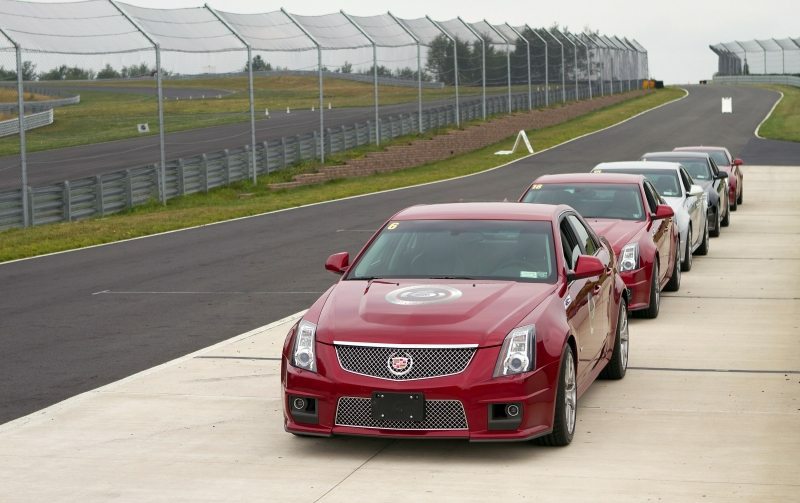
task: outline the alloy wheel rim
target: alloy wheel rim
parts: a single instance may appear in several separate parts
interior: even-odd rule
[[[691,253],[692,245],[692,236],[691,229],[689,229],[688,234],[686,250],[687,257],[686,261],[688,265],[692,263],[692,251]]]
[[[655,298],[656,306],[658,306],[660,301],[660,294],[658,274],[658,265],[654,263],[653,274],[653,287],[655,290]]]
[[[629,341],[629,337],[627,311],[625,304],[622,304],[620,311],[619,329],[620,345],[620,353],[622,366],[623,370],[627,368]]]
[[[575,376],[574,361],[570,351],[567,358],[564,378],[565,396],[565,400],[564,404],[567,429],[570,435],[574,432],[576,417],[577,389]]]

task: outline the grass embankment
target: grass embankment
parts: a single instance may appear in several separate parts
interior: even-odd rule
[[[758,132],[762,137],[772,139],[800,142],[800,88],[789,86],[767,86],[768,88],[785,93],[784,97],[775,109],[769,118],[760,128]]]
[[[292,171],[261,177],[257,185],[241,183],[234,186],[215,190],[208,194],[198,194],[170,200],[166,208],[155,203],[137,208],[127,213],[104,218],[24,229],[14,229],[0,233],[0,261],[8,260],[114,241],[209,223],[317,202],[455,177],[481,171],[523,156],[522,152],[501,158],[493,154],[496,150],[507,148],[512,138],[497,144],[447,160],[397,172],[373,175],[368,177],[336,180],[325,184],[308,186],[282,191],[270,191],[265,185],[274,181],[285,179]],[[576,137],[609,126],[638,113],[682,96],[683,90],[668,88],[663,90],[615,105],[552,127],[527,132],[538,151]]]
[[[27,136],[28,151],[33,152],[138,137],[137,123],[149,123],[151,135],[158,135],[157,98],[153,95],[90,90],[94,87],[113,88],[156,88],[153,80],[132,80],[128,81],[105,81],[70,82],[62,84],[70,87],[79,86],[86,88],[74,93],[81,95],[81,104],[55,108],[55,124],[29,132]],[[164,88],[216,90],[234,94],[209,93],[205,99],[167,99],[164,106],[166,132],[170,132],[249,121],[248,81],[245,77],[208,79],[165,80]],[[265,109],[269,109],[271,115],[285,113],[287,107],[293,110],[308,110],[319,105],[318,82],[315,77],[280,76],[276,77],[259,77],[254,80],[254,100],[257,120],[265,117]],[[326,77],[324,81],[325,108],[330,103],[333,108],[374,106],[373,84]],[[381,105],[415,102],[418,96],[416,87],[379,85],[379,100]],[[423,100],[427,101],[454,98],[454,90],[451,86],[440,89],[423,89]],[[0,156],[18,154],[19,145],[15,136],[0,140]],[[482,91],[479,87],[461,87],[461,96],[478,95]],[[514,88],[515,92],[527,92],[527,86]],[[506,92],[506,88],[492,88],[497,92]],[[59,83],[48,82],[47,85],[58,87]]]

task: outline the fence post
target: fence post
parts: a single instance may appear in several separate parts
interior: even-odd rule
[[[133,191],[131,171],[130,169],[125,169],[126,187],[126,205],[127,209],[131,209],[133,206]]]
[[[231,181],[231,167],[229,149],[228,150],[227,148],[223,150],[225,158],[226,185],[226,186],[230,185]]]
[[[283,162],[282,167],[283,169],[287,168],[288,164],[287,163],[287,152],[286,139],[285,137],[281,137],[281,142],[283,157],[282,156]]]
[[[252,180],[256,178],[255,170],[254,157],[251,153],[251,147],[249,144],[244,146],[247,162],[247,173],[243,178],[247,179],[251,179],[251,172],[252,174]]]
[[[264,163],[266,174],[269,175],[270,173],[269,157],[269,153],[268,142],[264,140],[263,144],[264,154]]]
[[[332,132],[331,128],[326,128],[326,132],[328,144],[328,153],[329,155],[333,153],[333,139]],[[324,146],[324,142],[323,140],[323,144]]]
[[[104,215],[104,199],[102,177],[100,174],[99,176],[95,176],[96,196],[95,202],[96,202],[96,211],[102,218]]]
[[[208,159],[206,154],[202,154],[202,168],[203,184],[204,192],[208,194],[209,187],[208,164]]]
[[[319,144],[319,140],[318,133],[315,129],[312,134],[312,138],[313,146],[312,144],[313,152],[313,156],[312,156],[314,159],[319,157],[320,152],[318,152]]]
[[[63,192],[63,219],[68,222],[72,221],[71,220],[71,197],[70,182],[68,181],[64,181]]]
[[[181,196],[185,195],[185,169],[184,160],[180,157],[178,160],[177,185],[178,183],[178,195]]]

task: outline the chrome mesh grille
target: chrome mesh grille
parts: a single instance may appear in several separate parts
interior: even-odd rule
[[[425,400],[425,420],[421,422],[405,421],[378,421],[373,419],[371,413],[371,398],[341,397],[338,402],[335,421],[336,425],[343,426],[405,430],[464,430],[468,429],[465,412],[462,403],[457,400]]]
[[[342,369],[357,374],[391,380],[411,380],[445,376],[457,374],[464,371],[475,353],[476,347],[408,347],[341,345],[336,345],[337,356]],[[395,354],[411,356],[411,369],[405,375],[395,375],[389,369],[389,358]]]

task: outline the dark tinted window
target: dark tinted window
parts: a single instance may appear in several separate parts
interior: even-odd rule
[[[568,215],[567,218],[574,230],[577,238],[582,246],[583,252],[588,255],[594,255],[597,251],[599,246],[580,220],[574,215]]]
[[[466,220],[419,220],[389,222],[353,267],[347,279],[383,278],[458,278],[548,282],[555,282],[555,266],[552,227],[549,222],[529,221]]]
[[[687,194],[690,190],[693,183],[693,181],[689,175],[684,168],[679,169],[681,177],[684,187],[684,188]]]
[[[648,156],[645,160],[652,161],[678,162],[684,167],[694,180],[708,181],[712,181],[712,172],[706,158],[685,158]]]
[[[546,204],[564,204],[569,205],[585,218],[601,218],[635,220],[643,220],[645,216],[639,186],[634,184],[575,183],[577,184],[534,184],[523,199],[523,202]]]
[[[649,182],[646,181],[644,185],[645,189],[645,193],[649,208],[651,213],[655,213],[657,205],[660,204],[660,199],[656,191]]]
[[[718,166],[721,165],[727,165],[731,164],[730,160],[727,155],[724,151],[715,150],[708,153]]]
[[[566,267],[570,270],[574,270],[575,264],[577,257],[582,253],[574,230],[565,217],[561,220],[560,226],[562,246]]]

